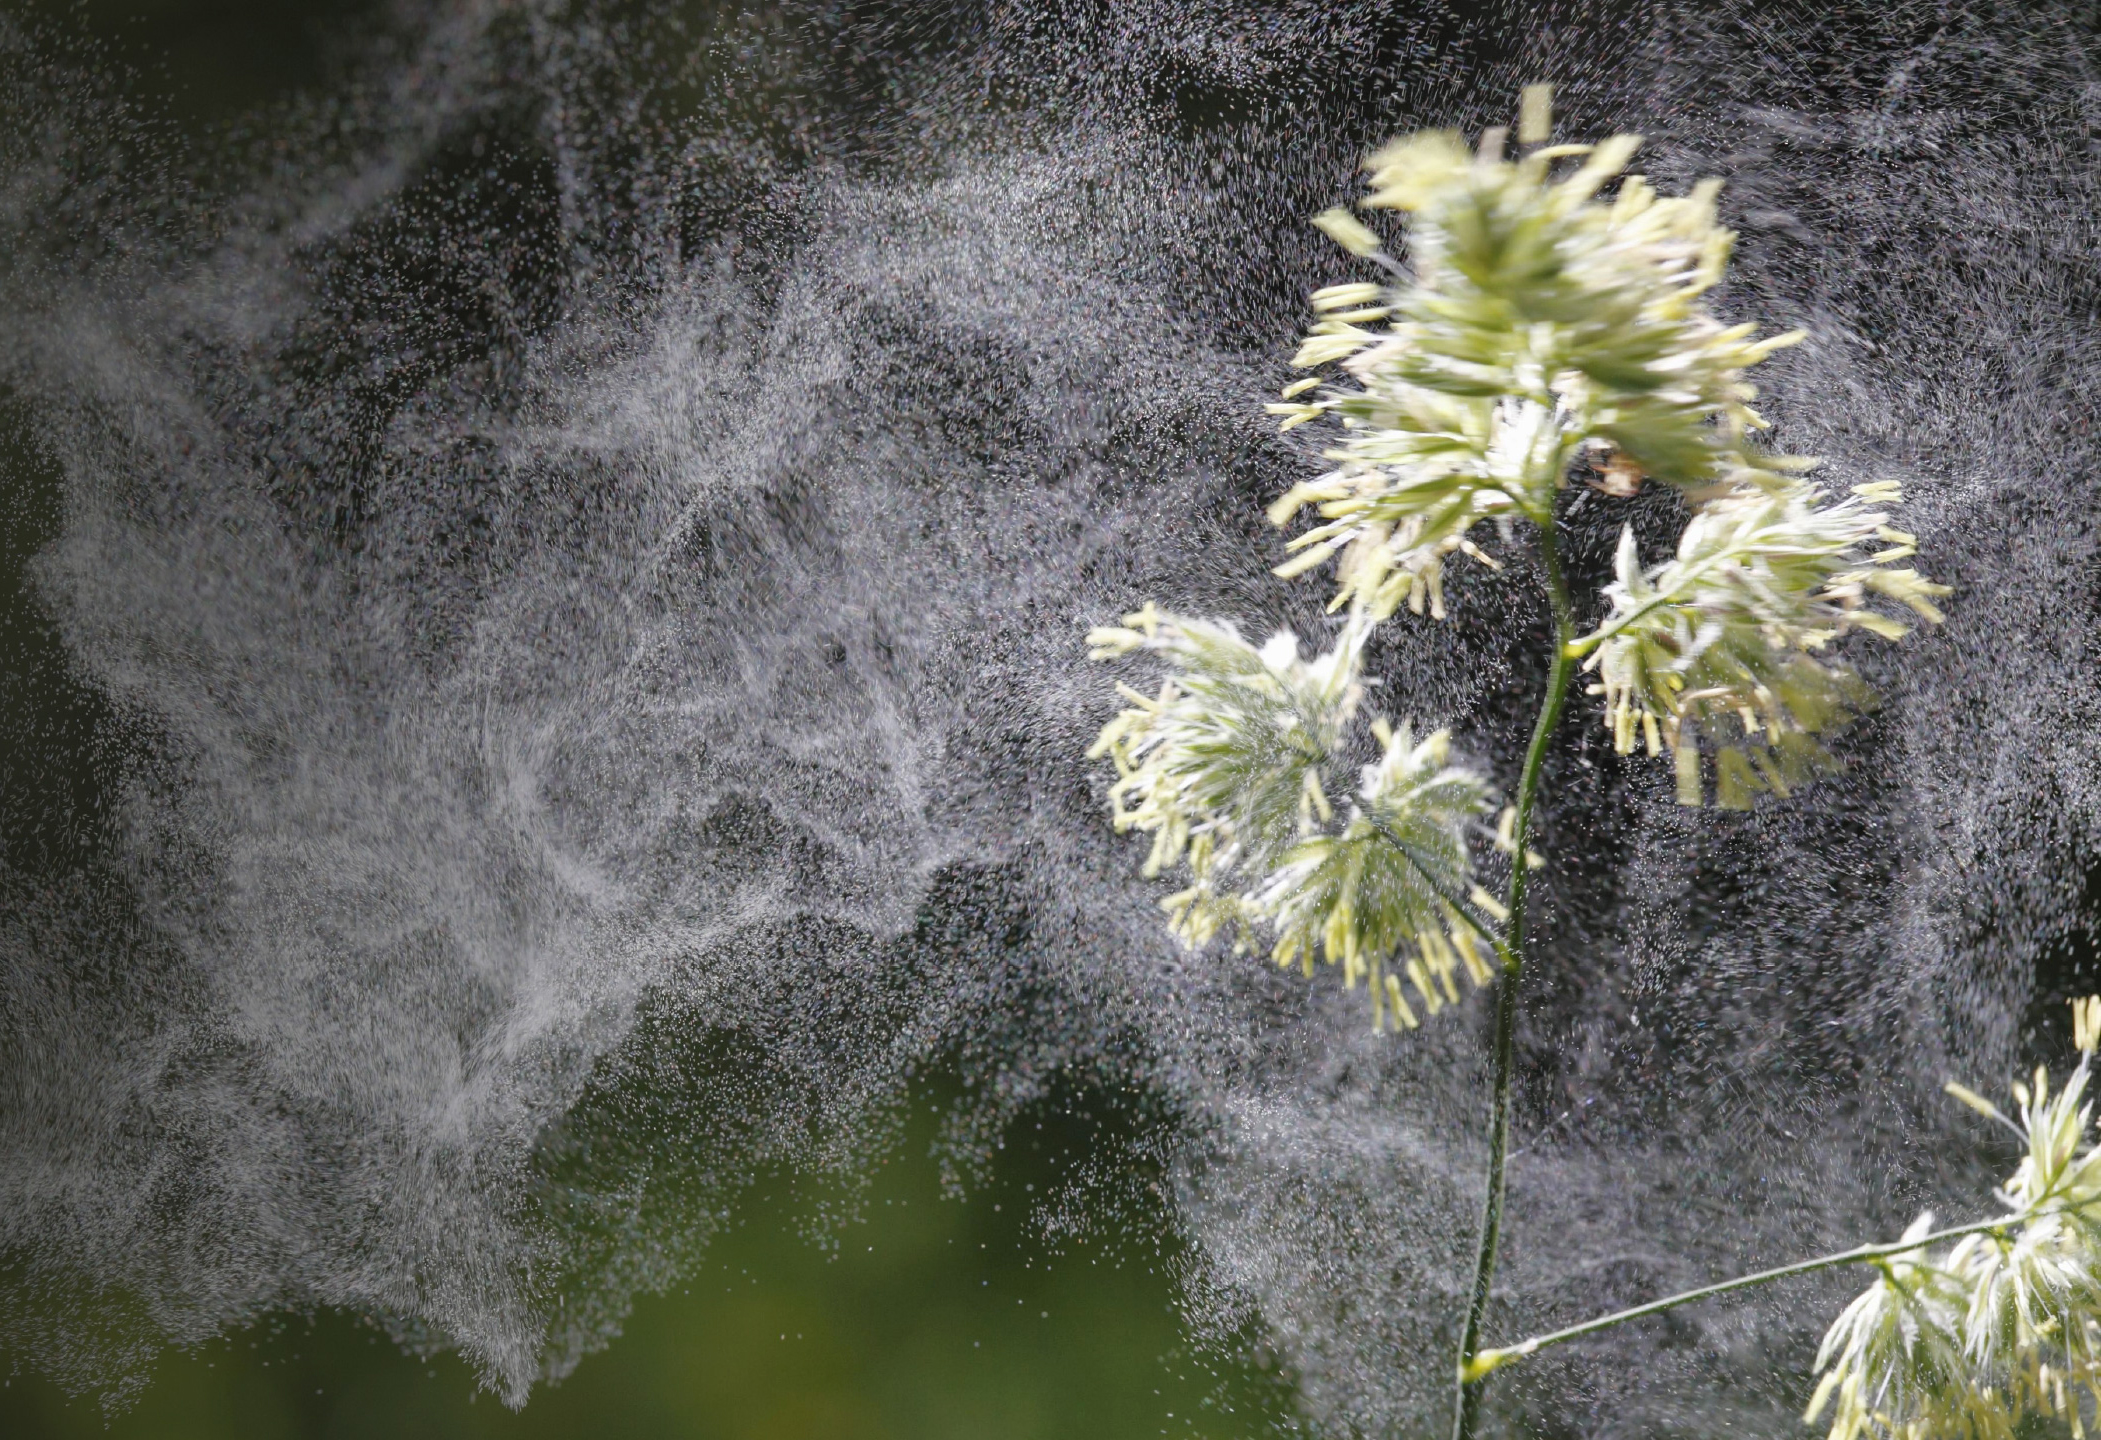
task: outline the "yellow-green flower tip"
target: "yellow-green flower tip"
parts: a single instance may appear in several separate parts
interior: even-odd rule
[[[1311,223],[1352,255],[1367,256],[1377,253],[1381,246],[1379,237],[1345,210],[1335,207],[1314,217]]]
[[[1460,1372],[1462,1383],[1471,1384],[1479,1381],[1504,1365],[1531,1353],[1532,1346],[1527,1343],[1507,1348],[1490,1348],[1479,1351],[1462,1365]]]
[[[1991,1102],[1975,1092],[1957,1082],[1951,1080],[1944,1084],[1944,1091],[1953,1098],[1985,1117],[1995,1119],[2003,1118],[2000,1111]]]
[[[2073,1011],[2075,1047],[2082,1054],[2092,1054],[2101,1042],[2101,995],[2073,999],[2070,1003]]]

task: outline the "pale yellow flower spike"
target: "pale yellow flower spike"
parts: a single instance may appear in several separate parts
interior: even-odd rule
[[[2003,1122],[2007,1119],[1989,1100],[1955,1081],[1950,1080],[1943,1085],[1945,1093],[1985,1117]]]
[[[1314,218],[1312,223],[1350,253],[1360,256],[1368,256],[1379,252],[1381,242],[1378,236],[1343,209],[1335,208],[1324,212]]]
[[[1405,1000],[1397,977],[1389,972],[1384,978],[1387,1002],[1402,1026],[1410,1030],[1418,1029],[1420,1022]]]
[[[1551,137],[1553,85],[1544,83],[1525,86],[1521,93],[1520,119],[1518,137],[1520,144],[1529,146],[1542,145]]]
[[[2075,1048],[2083,1055],[2092,1055],[2101,1043],[2101,995],[2073,999],[2070,1003],[2073,1014]]]
[[[1469,976],[1476,988],[1482,988],[1490,984],[1494,976],[1488,965],[1479,954],[1473,934],[1462,924],[1451,929],[1451,940],[1466,968]]]

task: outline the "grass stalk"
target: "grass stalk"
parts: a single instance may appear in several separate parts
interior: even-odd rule
[[[1494,1077],[1486,1196],[1472,1284],[1455,1373],[1454,1440],[1473,1440],[1480,1396],[1479,1379],[1470,1379],[1497,1259],[1505,1199],[1514,1070],[1514,1029],[1525,954],[1528,876],[1528,840],[1546,751],[1561,715],[1575,661],[1571,649],[1575,629],[1573,611],[1559,559],[1552,516],[1537,531],[1554,631],[1551,668],[1520,776],[1511,835],[1513,846],[1504,938],[1499,946],[1502,974],[1497,990],[1494,1042]]]

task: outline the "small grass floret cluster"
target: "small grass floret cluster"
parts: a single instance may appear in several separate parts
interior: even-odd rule
[[[1401,981],[1432,1014],[1458,999],[1457,974],[1480,986],[1492,976],[1475,938],[1484,929],[1470,907],[1501,908],[1471,882],[1470,836],[1493,807],[1492,791],[1477,774],[1447,763],[1449,736],[1442,730],[1416,742],[1408,725],[1371,716],[1367,727],[1379,748],[1344,816],[1329,798],[1330,776],[1362,704],[1357,662],[1368,628],[1361,618],[1345,627],[1335,648],[1307,661],[1289,631],[1256,648],[1230,626],[1165,615],[1150,606],[1088,636],[1096,659],[1147,651],[1166,659],[1171,671],[1155,698],[1121,686],[1131,706],[1105,727],[1090,754],[1110,756],[1119,773],[1110,791],[1116,827],[1152,835],[1146,874],[1184,865],[1191,884],[1162,901],[1177,937],[1199,947],[1226,932],[1243,951],[1268,929],[1276,962],[1313,970],[1316,955],[1342,967],[1346,986],[1368,985],[1375,1028],[1413,1028],[1420,1022]]]
[[[2075,1002],[2075,1036],[2081,1059],[2062,1089],[2052,1093],[2046,1070],[2012,1087],[2018,1118],[2009,1118],[1985,1098],[1951,1082],[1949,1093],[2020,1137],[2025,1154],[1997,1197],[2008,1213],[2002,1222],[1968,1233],[1938,1253],[1925,1248],[1934,1217],[1923,1213],[1904,1237],[1922,1242],[1920,1250],[1875,1261],[1877,1280],[1845,1309],[1825,1336],[1817,1362],[1823,1374],[1807,1415],[1813,1421],[1830,1410],[1829,1440],[1930,1440],[2013,1440],[2025,1415],[2064,1419],[2075,1436],[2085,1435],[2084,1410],[2101,1405],[2101,1149],[2088,1138],[2093,1106],[2086,1096],[2093,1054],[2101,1035],[2101,996]]]

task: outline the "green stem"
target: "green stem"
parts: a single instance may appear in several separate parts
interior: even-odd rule
[[[1680,1293],[1525,1340],[1514,1345],[1478,1351],[1469,1368],[1469,1378],[1476,1380],[1505,1364],[1523,1358],[1545,1348],[1704,1299],[1798,1275],[1846,1265],[1867,1263],[1913,1252],[1944,1241],[1982,1232],[2002,1231],[2014,1225],[2091,1206],[2101,1201],[2090,1201],[2084,1204],[2012,1215],[1942,1230],[1913,1240],[1863,1246],[1759,1272]]]
[[[1498,987],[1494,1042],[1494,1078],[1487,1189],[1474,1274],[1458,1358],[1453,1440],[1472,1440],[1478,1407],[1479,1387],[1469,1379],[1496,1264],[1505,1196],[1514,1067],[1514,1037],[1518,988],[1524,961],[1529,835],[1545,753],[1561,713],[1574,663],[1570,650],[1574,629],[1572,608],[1558,557],[1553,517],[1550,513],[1537,531],[1554,626],[1553,657],[1545,693],[1521,771],[1512,830],[1513,851],[1505,936],[1500,946],[1503,977]]]

